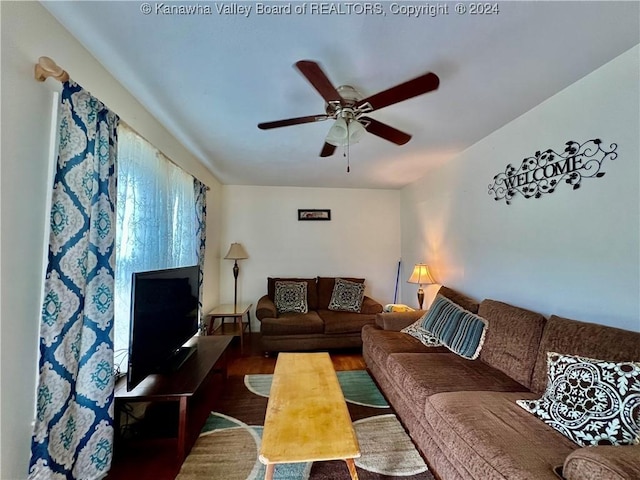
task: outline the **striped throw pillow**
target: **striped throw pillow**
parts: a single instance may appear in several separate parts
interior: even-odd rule
[[[468,311],[441,295],[437,295],[427,314],[423,320],[421,326],[437,338],[451,351],[467,359],[475,359],[479,356],[484,340],[488,326],[486,320]]]

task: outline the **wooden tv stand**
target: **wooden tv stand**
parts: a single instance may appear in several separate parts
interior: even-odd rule
[[[127,391],[126,378],[120,378],[115,384],[115,408],[117,416],[123,404],[133,402],[179,402],[177,446],[178,461],[182,462],[190,449],[202,425],[197,425],[194,432],[189,431],[192,421],[190,417],[189,400],[208,385],[215,373],[221,373],[226,379],[226,351],[233,338],[232,336],[196,336],[186,345],[195,345],[198,350],[175,372],[164,374],[154,374],[147,377],[131,391]],[[120,430],[118,424],[116,432]]]

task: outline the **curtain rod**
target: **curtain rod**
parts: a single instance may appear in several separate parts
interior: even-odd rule
[[[43,82],[50,77],[64,83],[69,80],[69,76],[67,72],[57,65],[55,61],[48,57],[43,56],[38,59],[38,63],[36,63],[34,71],[36,81]],[[168,161],[175,165],[186,173],[196,178],[198,178],[189,173],[182,167],[158,150]],[[128,128],[144,139],[144,137],[137,132],[129,125],[121,119],[119,123],[124,123]],[[205,184],[206,189],[210,191],[210,187]]]
[[[182,166],[177,163],[172,159],[161,151],[161,150],[148,140],[141,134],[124,120],[120,119],[119,124],[120,127],[123,127],[129,130],[146,142],[151,146],[167,161],[173,165],[181,170],[188,175],[196,179],[205,185],[207,191],[211,190],[211,187],[207,185],[199,179],[194,175],[189,172]]]
[[[38,63],[36,63],[34,71],[36,81],[44,82],[47,78],[51,77],[63,83],[69,80],[69,74],[63,69],[57,65],[55,61],[48,57],[43,56],[38,59]]]

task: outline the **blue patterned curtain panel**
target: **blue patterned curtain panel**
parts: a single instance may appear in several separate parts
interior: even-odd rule
[[[198,257],[199,271],[199,303],[200,311],[202,308],[202,299],[203,293],[202,289],[204,264],[205,258],[206,232],[206,198],[207,186],[194,177],[194,189],[197,229],[196,236],[198,249],[197,253]],[[201,322],[201,331],[206,327]]]
[[[33,437],[29,479],[97,479],[103,477],[110,467],[113,449],[113,374],[114,269],[113,262],[115,232],[116,162],[118,116],[74,82],[64,82],[60,107],[59,152],[52,196],[48,265],[44,288],[39,347],[40,352],[36,418]]]

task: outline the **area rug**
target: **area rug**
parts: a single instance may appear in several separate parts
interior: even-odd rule
[[[211,413],[198,439],[184,463],[176,480],[196,480],[213,479],[236,480],[263,480],[266,468],[257,460],[272,375],[248,375],[243,378],[229,377],[215,411]],[[406,432],[366,371],[338,371],[338,378],[343,391],[360,445],[361,455],[355,462],[360,480],[383,480],[387,479],[430,480],[434,479]],[[344,461],[277,464],[273,480],[349,480],[350,476]]]

